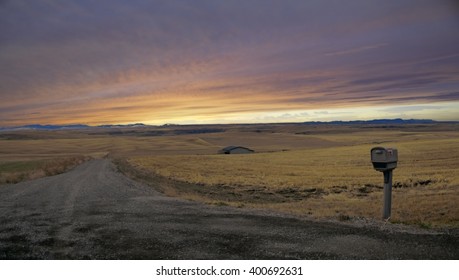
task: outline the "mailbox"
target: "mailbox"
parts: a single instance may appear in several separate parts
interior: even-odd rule
[[[398,154],[397,149],[393,148],[375,147],[371,149],[371,159],[373,166],[375,170],[383,172],[384,178],[384,199],[383,218],[386,220],[390,219],[391,213],[391,203],[392,181],[393,169],[397,168]]]
[[[371,159],[375,170],[383,172],[395,169],[397,167],[398,155],[397,149],[393,148],[376,147],[371,149]]]

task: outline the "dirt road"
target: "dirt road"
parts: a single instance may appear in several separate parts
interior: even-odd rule
[[[150,188],[137,183],[120,174],[109,160],[94,160],[83,164],[68,173],[13,185],[0,186],[0,259],[319,259],[459,259],[459,242],[456,234],[413,233],[364,227],[358,227],[333,223],[302,220],[289,216],[250,210],[208,206],[163,196]]]

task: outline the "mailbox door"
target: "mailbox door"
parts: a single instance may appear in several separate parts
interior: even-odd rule
[[[371,158],[372,162],[386,162],[387,160],[386,149],[384,148],[378,147],[371,149]]]

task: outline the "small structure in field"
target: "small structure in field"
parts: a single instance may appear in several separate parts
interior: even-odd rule
[[[245,147],[239,146],[228,146],[218,151],[219,154],[245,154],[254,153],[254,150]]]

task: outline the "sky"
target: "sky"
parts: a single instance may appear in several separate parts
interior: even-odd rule
[[[124,124],[128,123],[163,124],[246,123],[357,120],[384,118],[423,118],[439,120],[459,120],[459,2],[452,0],[232,0],[159,1],[149,0],[79,0],[72,1],[0,0],[0,126],[12,126],[28,124]]]

